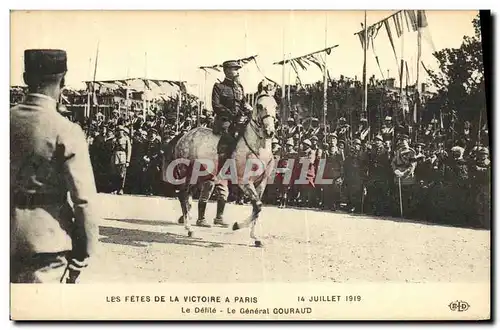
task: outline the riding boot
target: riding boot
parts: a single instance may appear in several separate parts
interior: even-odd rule
[[[197,226],[204,227],[211,227],[211,225],[206,221],[205,216],[205,212],[207,203],[202,201],[199,201],[198,206],[198,218],[196,224]]]
[[[216,218],[214,219],[214,223],[215,225],[219,225],[224,227],[228,227],[229,225],[228,223],[224,222],[223,217],[226,201],[222,199],[219,199],[217,202],[217,209]]]

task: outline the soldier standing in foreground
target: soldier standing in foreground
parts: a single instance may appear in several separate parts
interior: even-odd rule
[[[65,50],[26,50],[24,54],[25,68],[24,79],[29,88],[29,93],[23,103],[11,108],[10,115],[11,148],[10,179],[11,205],[10,210],[11,232],[11,283],[75,283],[81,270],[87,265],[89,256],[92,256],[98,235],[95,207],[96,189],[88,149],[83,131],[77,124],[72,123],[57,112],[57,107],[67,68]],[[68,203],[68,192],[73,206]]]

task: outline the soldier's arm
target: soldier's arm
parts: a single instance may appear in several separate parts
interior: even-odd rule
[[[97,194],[92,168],[84,134],[81,128],[74,124],[69,132],[59,138],[58,145],[63,155],[63,168],[66,184],[73,204],[74,212],[74,229],[72,234],[73,246],[73,257],[79,260],[83,260],[92,255],[97,244],[98,236],[98,225],[100,218],[95,205]]]
[[[230,109],[221,104],[220,99],[221,92],[221,88],[219,84],[215,84],[213,88],[212,97],[212,107],[215,114],[220,115],[226,113],[231,113]]]

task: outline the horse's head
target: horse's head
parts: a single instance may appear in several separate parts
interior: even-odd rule
[[[275,134],[276,129],[275,125],[276,119],[276,112],[278,106],[274,97],[276,90],[276,86],[274,83],[266,82],[261,82],[258,87],[259,95],[257,99],[255,108],[254,109],[253,118],[258,124],[261,127],[266,138],[272,138]]]

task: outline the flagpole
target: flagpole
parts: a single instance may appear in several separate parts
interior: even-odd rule
[[[363,73],[363,86],[364,90],[363,97],[363,113],[368,120],[367,111],[367,51],[368,45],[367,22],[367,12],[365,9],[364,14],[364,52]]]
[[[283,26],[282,37],[282,46],[283,56],[282,77],[282,91],[281,100],[282,98],[281,105],[281,117],[280,115],[281,126],[283,126],[285,113],[285,96],[286,98],[285,91],[285,64],[286,66],[285,59],[285,30]]]
[[[96,56],[94,70],[92,84],[92,98],[94,102],[95,100],[95,90],[96,74],[98,62],[99,51],[99,47],[100,41],[98,41],[97,46],[96,52]],[[91,120],[90,121],[91,115],[91,104],[89,104],[89,113],[88,128],[88,132],[90,132]]]
[[[323,67],[323,131],[326,136],[326,131],[327,103],[327,89],[328,85],[327,76],[327,53],[325,53],[325,59]],[[325,15],[325,38],[324,42],[325,44],[325,48],[327,47],[328,27],[328,12],[326,12]]]
[[[421,13],[419,10],[417,13],[417,54],[416,81],[415,92],[414,117],[414,123],[417,124],[418,120],[418,113],[420,102],[420,73],[419,75],[420,70],[421,48]]]

